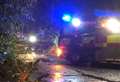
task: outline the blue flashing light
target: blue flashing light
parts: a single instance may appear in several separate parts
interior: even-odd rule
[[[75,27],[79,27],[81,24],[81,20],[78,18],[73,18],[72,21],[72,25]]]
[[[67,22],[71,22],[72,17],[68,14],[64,14],[62,18],[63,21]]]

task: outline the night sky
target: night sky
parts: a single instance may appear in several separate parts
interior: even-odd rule
[[[64,24],[62,20],[61,21],[62,16],[64,13],[68,13],[74,16],[81,17],[82,17],[83,20],[94,20],[94,11],[97,10],[101,10],[105,11],[109,10],[116,11],[120,11],[120,0],[38,0],[37,4],[35,6],[32,10],[33,17],[35,18],[35,22],[34,23],[30,23],[28,29],[31,27],[32,29],[30,30],[35,30],[39,32],[39,28],[44,27],[42,28],[50,26],[55,27],[56,27],[56,28],[61,26],[61,24]]]
[[[38,31],[40,29],[38,28],[45,27],[55,25],[60,26],[62,22],[61,21],[62,16],[64,13],[68,13],[74,16],[81,17],[82,15],[83,19],[87,18],[89,19],[93,18],[94,14],[95,9],[96,10],[100,10],[107,11],[107,10],[114,11],[120,11],[120,0],[36,0],[38,1],[31,10],[32,16],[34,17],[35,21],[33,22],[28,22],[28,26],[26,26],[26,28],[28,27],[28,29],[31,28],[34,30],[34,29]],[[0,0],[0,1],[4,1],[5,0]]]
[[[34,14],[37,20],[42,22],[42,24],[51,20],[56,21],[58,21],[62,15],[64,13],[68,13],[72,14],[76,16],[89,16],[93,14],[93,11],[97,10],[95,9],[102,10],[113,10],[117,11],[115,10],[119,11],[120,5],[120,0],[39,0],[39,1],[36,7],[33,11],[34,11]],[[47,19],[49,20],[44,20]]]
[[[46,18],[52,19],[51,18],[51,17],[53,18],[57,15],[59,15],[59,17],[64,13],[72,13],[72,14],[80,16],[86,14],[91,13],[95,10],[97,9],[100,10],[112,10],[117,11],[115,10],[119,11],[120,9],[120,0],[39,0],[39,2],[34,10],[34,13],[36,16],[37,19],[40,15],[40,19],[38,20],[42,20]]]

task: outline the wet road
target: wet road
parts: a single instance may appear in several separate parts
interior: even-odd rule
[[[105,82],[107,81],[103,81],[96,79],[88,77],[82,76],[82,74],[78,72],[67,66],[63,65],[52,65],[50,66],[52,74],[51,72],[52,75],[53,73],[53,81],[50,82]]]
[[[83,75],[79,72],[78,72],[71,68],[67,66],[58,64],[52,64],[41,62],[39,62],[37,66],[36,64],[37,68],[35,72],[34,70],[34,72],[31,77],[32,77],[32,80],[38,79],[39,78],[39,80],[41,79],[39,77],[41,76],[41,74],[46,76],[43,77],[45,81],[41,80],[43,81],[42,82],[105,82],[107,81],[103,81],[96,79],[93,78],[82,76]],[[46,74],[49,74],[47,77]],[[40,82],[41,82],[41,81],[38,81]]]
[[[50,66],[52,78],[53,81],[51,82],[83,82],[83,79],[80,78],[80,74],[75,71],[71,69],[66,68],[66,66],[62,65],[52,65]]]

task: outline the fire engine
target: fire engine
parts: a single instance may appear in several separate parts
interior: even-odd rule
[[[60,45],[64,45],[66,47],[65,49],[66,53],[64,53],[65,59],[72,63],[73,64],[93,63],[106,63],[119,64],[120,62],[120,20],[118,16],[103,16],[101,17],[97,17],[97,18],[94,25],[89,25],[81,26],[83,27],[79,29],[81,30],[75,30],[73,33],[73,31],[70,33],[64,33],[63,37],[62,35],[62,40],[60,41]],[[81,31],[82,29],[82,33]]]

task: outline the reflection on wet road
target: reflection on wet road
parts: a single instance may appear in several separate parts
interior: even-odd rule
[[[83,82],[83,79],[81,79],[79,74],[77,72],[67,68],[65,66],[61,65],[51,65],[50,67],[51,71],[51,75],[52,79],[51,77],[51,82]]]
[[[72,68],[65,65],[53,64],[39,61],[36,65],[35,68],[36,68],[34,72],[33,72],[31,76],[32,82],[37,81],[35,80],[39,80],[37,82],[105,82],[107,81],[102,81],[94,78],[83,76],[82,75],[80,72],[74,71],[76,70]],[[41,80],[42,78],[42,81]]]
[[[107,81],[103,81],[96,79],[88,77],[82,76],[81,73],[76,72],[75,70],[67,66],[63,65],[51,65],[50,68],[51,72],[51,76],[52,78],[50,82],[105,82]]]

